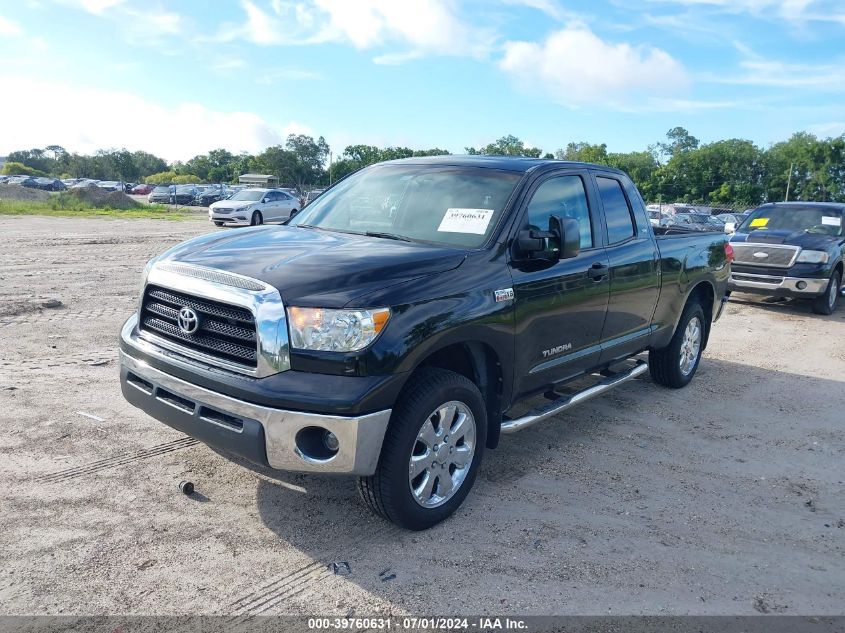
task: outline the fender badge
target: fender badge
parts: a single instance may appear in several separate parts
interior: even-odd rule
[[[495,302],[500,302],[512,300],[514,299],[514,292],[512,288],[507,288],[503,289],[499,289],[494,291]]]

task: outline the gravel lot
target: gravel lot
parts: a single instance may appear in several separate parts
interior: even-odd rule
[[[126,405],[119,392],[116,339],[122,322],[135,309],[141,268],[148,258],[180,240],[211,230],[209,222],[0,217],[3,246],[0,282],[0,611],[9,614],[174,614],[454,614],[458,613],[571,614],[842,614],[845,603],[845,468],[845,307],[830,317],[814,316],[807,305],[750,303],[737,297],[717,325],[697,377],[688,389],[670,392],[643,378],[521,434],[504,437],[500,448],[488,454],[473,493],[454,518],[424,533],[406,533],[370,515],[359,502],[351,479],[255,472],[241,467]],[[194,481],[198,494],[186,498],[176,488],[183,478]],[[41,307],[48,298],[62,301],[61,308]]]

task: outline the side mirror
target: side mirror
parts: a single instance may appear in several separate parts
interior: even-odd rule
[[[580,252],[580,226],[578,221],[573,218],[562,218],[555,216],[551,220],[557,220],[560,226],[561,242],[560,259],[567,259],[576,257]]]
[[[534,229],[525,229],[519,232],[517,239],[517,247],[522,254],[526,255],[528,259],[551,261],[576,257],[580,251],[580,228],[577,220],[570,218],[562,218],[558,216],[550,216],[548,231],[541,231]]]

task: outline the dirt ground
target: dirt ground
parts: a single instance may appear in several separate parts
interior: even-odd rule
[[[0,612],[8,614],[443,614],[842,614],[845,603],[845,433],[845,306],[828,318],[813,315],[805,303],[760,304],[736,296],[716,327],[695,381],[685,390],[669,391],[642,378],[520,434],[504,437],[499,448],[486,454],[478,482],[461,510],[448,521],[424,533],[407,533],[370,515],[359,501],[351,479],[266,473],[245,469],[133,408],[120,397],[116,341],[120,326],[137,305],[141,268],[147,259],[184,238],[212,230],[207,221],[174,221],[0,217],[3,240],[0,290]],[[177,484],[188,478],[197,485],[194,497],[181,495]],[[60,307],[43,307],[54,298]]]

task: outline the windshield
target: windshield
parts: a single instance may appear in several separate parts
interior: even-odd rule
[[[836,236],[842,236],[842,209],[833,207],[809,206],[793,206],[766,206],[758,208],[745,218],[738,230],[746,232],[757,230],[771,230],[815,233]]]
[[[158,186],[154,188],[153,192],[156,193],[169,193],[170,189],[166,186]]]
[[[308,225],[324,229],[360,233],[374,232],[387,233],[417,241],[473,248],[480,246],[492,232],[513,190],[521,177],[521,173],[473,167],[416,165],[383,165],[365,169],[351,176],[320,196],[291,221],[291,225]]]
[[[230,198],[230,200],[237,201],[259,201],[264,197],[265,193],[263,190],[250,189],[246,189],[238,192]]]

